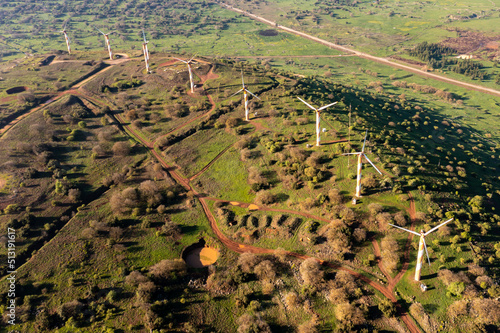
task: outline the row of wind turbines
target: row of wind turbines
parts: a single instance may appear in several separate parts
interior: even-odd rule
[[[453,220],[454,219],[450,219],[425,232],[421,229],[420,233],[392,224],[388,224],[394,227],[405,231],[420,237],[417,258],[417,263],[414,277],[415,281],[420,281],[424,250],[430,267],[430,259],[425,241],[425,237]],[[358,159],[357,166],[357,171],[355,197],[360,199],[361,195],[361,183],[363,160],[364,157],[374,169],[381,175],[383,174],[368,157],[365,152],[366,142],[368,130],[366,130],[362,148],[360,152],[345,153],[342,155],[357,155]],[[301,98],[297,97],[300,101],[315,112],[316,118],[316,146],[321,146],[320,127],[321,115],[322,111],[338,103],[336,102],[317,108],[313,106]],[[248,94],[260,100],[260,98],[250,91],[245,84],[242,71],[242,88],[229,97],[232,97],[243,92],[243,97],[245,113],[245,120],[249,122]],[[190,82],[190,91],[194,94],[194,84],[192,67],[191,66],[194,61],[194,56],[187,60],[176,58],[175,59],[186,64],[188,69]],[[143,37],[144,41],[142,46],[146,67],[146,72],[150,73],[148,42],[143,29]],[[96,28],[104,37],[110,60],[113,60],[113,54],[111,48],[109,37],[110,33],[105,33],[96,27]],[[62,31],[64,35],[69,55],[71,53],[70,40],[64,27]]]
[[[145,59],[146,67],[146,72],[150,74],[150,70],[149,59],[150,59],[148,47],[148,42],[146,38],[144,30],[142,30],[143,35],[143,39],[142,48]],[[99,29],[100,28],[95,27],[104,37],[106,46],[110,60],[113,60],[113,53],[111,47],[109,35],[113,33],[114,32],[106,33],[105,33]],[[66,26],[64,26],[61,32],[62,32],[65,38],[65,41],[67,46],[68,54],[71,54],[71,50],[70,39],[68,35],[66,30]]]

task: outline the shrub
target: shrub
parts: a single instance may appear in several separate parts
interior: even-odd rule
[[[127,156],[130,152],[130,145],[128,142],[122,141],[121,142],[117,142],[112,146],[112,150],[115,155],[118,156]]]
[[[238,258],[238,264],[241,268],[242,271],[246,273],[252,273],[259,260],[258,259],[256,255],[250,252],[243,252]]]
[[[161,261],[158,263],[150,267],[149,271],[151,275],[158,279],[165,280],[174,279],[178,276],[181,276],[186,273],[187,269],[185,262],[180,259],[166,260]]]
[[[255,200],[257,204],[266,205],[272,204],[272,203],[276,202],[276,198],[274,195],[267,191],[259,191],[256,196]]]

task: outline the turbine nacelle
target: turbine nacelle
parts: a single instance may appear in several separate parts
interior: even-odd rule
[[[248,102],[247,93],[251,94],[254,97],[260,100],[260,98],[258,97],[246,88],[244,81],[243,75],[243,71],[241,72],[242,80],[242,89],[241,89],[229,97],[229,98],[234,96],[240,93],[241,92],[243,92],[244,98],[245,116],[245,120],[248,121],[249,121],[249,117]]]
[[[316,145],[320,147],[320,117],[321,111],[325,109],[338,103],[339,102],[335,102],[319,108],[316,108],[311,105],[299,97],[297,97],[300,101],[310,108],[316,112],[316,142],[317,140]]]

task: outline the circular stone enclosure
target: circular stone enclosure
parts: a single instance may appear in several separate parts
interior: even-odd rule
[[[277,36],[279,34],[277,30],[271,29],[267,29],[269,30],[260,30],[259,33],[260,35],[265,36]]]
[[[187,247],[182,253],[182,257],[188,266],[195,268],[201,268],[209,266],[215,263],[219,257],[219,251],[212,247],[206,246],[203,238],[197,243],[193,244]]]

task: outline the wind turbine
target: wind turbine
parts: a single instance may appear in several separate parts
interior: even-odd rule
[[[113,55],[111,49],[109,37],[109,34],[113,33],[112,32],[107,34],[106,34],[96,27],[95,27],[105,38],[105,40],[109,55],[111,61],[112,59],[113,61]]]
[[[146,39],[144,30],[142,30],[143,34],[144,42],[142,45],[144,57],[145,57],[146,69],[147,73],[150,73],[149,60],[149,56],[148,45],[147,47],[148,42]]]
[[[62,31],[61,31],[64,35],[67,46],[68,52],[68,54],[71,54],[70,41],[69,37],[68,36],[65,27],[66,29],[66,25],[65,24]]]
[[[356,197],[360,198],[361,196],[361,178],[362,162],[362,158],[365,157],[367,161],[371,164],[380,175],[382,175],[382,174],[378,168],[374,165],[366,155],[364,152],[365,147],[366,143],[366,139],[368,130],[366,130],[366,132],[363,145],[361,152],[349,153],[345,153],[342,155],[358,155],[357,177],[356,193]]]
[[[189,75],[190,81],[191,93],[194,93],[194,86],[193,77],[192,73],[191,64],[195,56],[192,57],[192,58],[187,61],[178,58],[174,58],[186,64],[187,64]]]
[[[428,259],[429,267],[430,265],[430,259],[428,254],[427,247],[425,241],[425,237],[442,226],[453,220],[452,218],[437,226],[424,233],[423,229],[418,233],[414,231],[407,229],[392,224],[388,224],[394,227],[398,228],[416,235],[420,237],[418,253],[417,258],[417,262],[415,274],[415,281],[420,281],[422,263],[424,248]]]
[[[310,108],[316,112],[316,133],[317,135],[316,146],[320,146],[320,111],[336,104],[337,104],[337,102],[318,108],[316,108],[312,106],[299,97],[297,97],[298,99]]]
[[[249,120],[248,99],[247,94],[248,93],[260,100],[261,99],[247,89],[245,85],[243,75],[243,70],[242,73],[242,89],[241,89],[232,95],[230,97],[234,96],[241,92],[243,92],[244,99],[245,115],[245,120],[248,121],[250,121]]]

